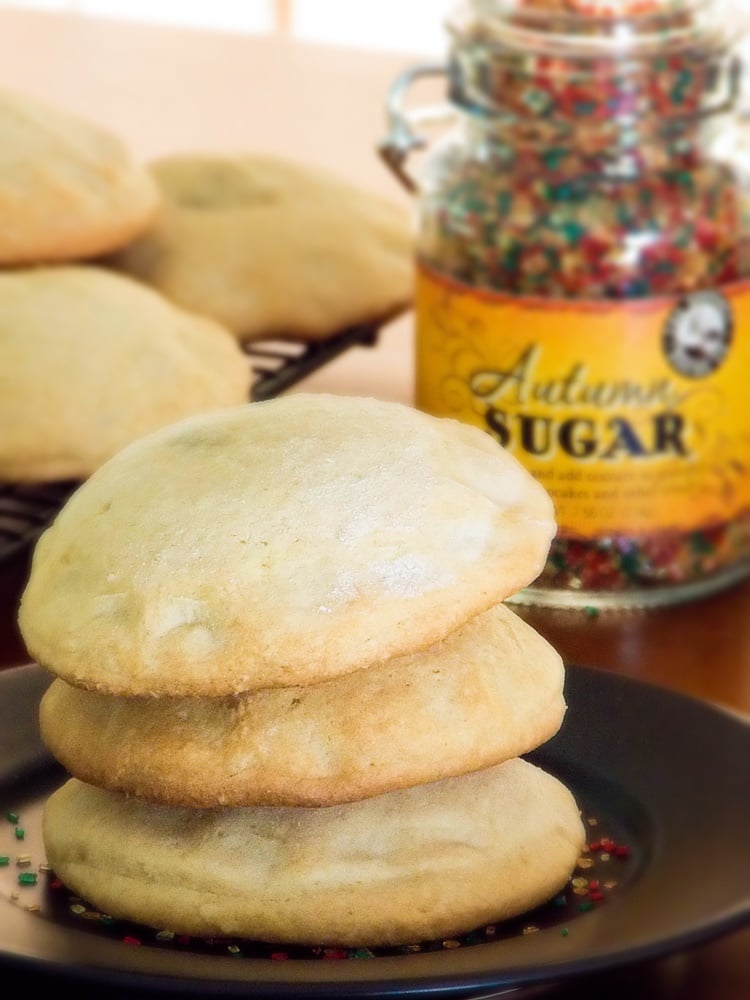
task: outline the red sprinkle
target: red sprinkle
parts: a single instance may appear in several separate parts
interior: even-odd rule
[[[347,958],[347,954],[346,950],[337,948],[327,948],[323,950],[323,958],[329,960],[339,960]]]

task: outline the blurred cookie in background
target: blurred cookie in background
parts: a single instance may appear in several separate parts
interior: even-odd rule
[[[150,223],[158,206],[159,192],[150,172],[134,161],[125,143],[110,130],[24,93],[4,89],[0,91],[0,267],[82,260],[108,253],[135,239]]]
[[[86,478],[107,458],[137,437],[187,415],[247,401],[251,377],[246,357],[230,333],[214,322],[179,309],[162,296],[127,277],[83,264],[0,271],[0,482],[38,482]]]
[[[150,166],[163,204],[152,226],[139,238],[105,262],[153,286],[183,307],[214,317],[243,341],[276,338],[321,341],[355,325],[383,322],[410,308],[413,295],[413,233],[410,213],[406,209],[322,169],[268,155],[219,155],[177,154],[154,161]]]

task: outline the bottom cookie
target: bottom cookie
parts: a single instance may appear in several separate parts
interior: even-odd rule
[[[585,844],[585,832],[574,796],[558,779],[518,757],[496,767],[347,804],[322,808],[263,807],[198,809],[158,806],[70,779],[47,800],[42,832],[49,865],[67,887],[110,915],[182,934],[233,936],[287,944],[357,946],[397,945],[466,932],[481,924],[516,916],[548,900],[565,885]]]

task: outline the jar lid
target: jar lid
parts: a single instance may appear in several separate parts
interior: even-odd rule
[[[446,22],[449,33],[457,41],[467,33],[480,33],[483,41],[529,49],[544,48],[550,52],[573,51],[581,56],[636,55],[699,44],[703,48],[724,48],[736,40],[735,26],[727,13],[725,0],[463,0]]]
[[[595,100],[598,92],[603,99],[597,109],[600,114],[648,113],[648,94],[654,89],[671,88],[676,100],[668,106],[655,109],[669,117],[700,113],[701,106],[715,99],[716,87],[739,38],[724,0],[463,0],[445,22],[451,41],[452,98],[465,106],[487,110],[509,110],[507,96],[519,96],[519,88],[526,87],[530,100],[534,91],[583,84]]]

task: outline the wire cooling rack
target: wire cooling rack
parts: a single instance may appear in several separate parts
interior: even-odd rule
[[[377,340],[379,328],[371,325],[362,325],[350,328],[335,337],[316,343],[302,343],[295,341],[248,342],[243,346],[250,359],[252,371],[255,377],[251,390],[251,398],[257,401],[277,396],[294,384],[331,361],[352,347],[361,346],[374,346]]]
[[[353,327],[319,343],[302,342],[290,340],[254,341],[243,344],[243,349],[248,357],[253,377],[250,396],[252,401],[268,399],[278,395],[351,348],[357,346],[374,346],[381,326],[369,324]],[[12,484],[0,482],[0,562],[7,559],[33,544],[41,533],[49,524],[78,484],[74,482],[39,484]]]
[[[0,559],[6,559],[33,542],[45,527],[49,524],[76,486],[76,482],[67,482],[35,485],[21,485],[0,483]]]

